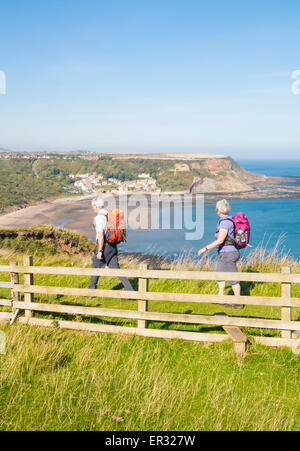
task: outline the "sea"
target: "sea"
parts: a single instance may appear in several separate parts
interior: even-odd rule
[[[300,199],[260,199],[256,200],[231,200],[232,214],[243,211],[249,219],[251,226],[251,238],[250,243],[252,247],[242,252],[246,255],[259,247],[263,247],[268,252],[273,252],[274,248],[278,248],[278,253],[285,253],[298,260],[300,259]],[[215,209],[215,204],[205,204],[202,221],[204,225],[202,235],[196,240],[187,239],[187,232],[184,228],[165,230],[133,230],[129,228],[127,242],[121,245],[121,251],[126,252],[139,252],[144,254],[159,255],[174,259],[189,257],[193,259],[197,259],[197,251],[214,240],[218,218]],[[300,160],[241,160],[236,161],[244,168],[254,173],[276,176],[290,177],[293,182],[295,177],[300,177]],[[172,214],[175,218],[181,214],[181,207],[174,207]],[[193,209],[188,213],[196,215],[196,206],[187,206],[186,209]],[[213,255],[217,251],[211,251]]]

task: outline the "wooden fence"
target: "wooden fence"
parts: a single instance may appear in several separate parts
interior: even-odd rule
[[[300,283],[300,274],[291,274],[290,267],[283,267],[281,273],[224,273],[193,271],[150,270],[143,264],[138,270],[128,269],[103,269],[64,267],[53,267],[33,266],[33,257],[25,257],[23,267],[14,262],[7,266],[0,266],[0,272],[10,273],[10,282],[0,282],[0,288],[7,288],[11,290],[11,299],[0,299],[0,306],[11,307],[11,312],[0,312],[0,321],[14,322],[17,318],[19,323],[53,327],[53,320],[34,317],[34,312],[42,312],[104,318],[120,318],[137,320],[137,327],[131,327],[73,321],[55,321],[56,327],[89,331],[134,334],[146,337],[177,338],[193,341],[218,342],[233,340],[236,353],[244,353],[246,349],[247,337],[239,327],[278,330],[282,333],[280,337],[252,336],[253,341],[270,346],[294,346],[297,342],[296,337],[300,330],[300,321],[292,321],[292,308],[300,307],[300,298],[291,297],[291,287],[293,283]],[[200,294],[154,292],[148,291],[148,279],[189,280],[199,281],[208,280],[236,280],[250,282],[274,282],[281,283],[282,289],[281,297],[245,296],[223,296]],[[191,303],[235,304],[281,307],[281,319],[252,318],[240,316],[185,314],[148,311],[148,301]],[[108,290],[34,285],[34,277],[38,274],[55,275],[123,277],[137,278],[139,282],[137,291]],[[35,293],[43,294],[121,299],[138,301],[138,310],[98,308],[78,305],[66,305],[34,302]],[[222,327],[226,333],[203,333],[179,330],[170,330],[147,328],[149,321],[217,326]],[[19,283],[19,274],[24,274],[24,284]],[[24,301],[20,301],[20,293],[24,293]],[[24,316],[19,315],[24,311]]]

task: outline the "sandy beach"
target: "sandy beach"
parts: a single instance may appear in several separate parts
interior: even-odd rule
[[[45,224],[72,230],[85,234],[88,238],[94,238],[94,233],[93,225],[94,213],[91,207],[91,202],[96,194],[89,194],[89,195],[66,198],[61,198],[56,200],[43,202],[37,205],[31,206],[0,216],[0,227],[30,227]],[[126,197],[120,196],[114,196],[116,206],[122,209],[122,202],[126,201],[129,223],[132,225],[130,218],[131,211],[135,215],[134,209],[138,207],[140,210],[140,214],[143,219],[142,224],[140,228],[145,229],[151,228],[151,217],[153,210],[157,211],[157,207],[150,203],[150,197],[149,193],[135,193],[133,198],[129,198],[131,202],[128,202]],[[156,198],[165,199],[168,194],[172,194],[173,199],[181,200],[181,193],[164,193],[160,196],[154,195],[154,199]],[[185,199],[185,205],[191,204],[195,198],[193,195],[188,195]],[[147,201],[147,207],[143,206],[143,203],[139,204],[142,199]],[[105,201],[112,198],[108,195],[103,195]]]
[[[30,227],[45,224],[77,231],[83,233],[90,238],[94,237],[93,221],[94,217],[94,213],[91,207],[91,201],[95,197],[95,193],[83,196],[79,196],[68,198],[62,198],[51,201],[46,201],[36,205],[28,207],[0,216],[0,227]],[[151,220],[151,209],[145,209],[141,208],[142,213],[148,215],[148,223],[150,226]],[[129,214],[137,205],[127,206]],[[121,201],[122,197],[116,196],[115,199],[117,203]],[[139,193],[135,199],[141,198],[142,193]],[[111,196],[102,196],[107,200]]]
[[[93,235],[92,223],[93,219],[93,212],[91,208],[91,200],[94,196],[92,195],[73,198],[66,198],[43,202],[37,205],[31,206],[0,216],[0,227],[27,227],[40,225],[42,224],[53,225],[57,227],[63,227],[83,233],[89,236]]]
[[[0,216],[0,227],[29,227],[45,224],[72,230],[85,234],[89,238],[94,238],[93,220],[94,214],[90,204],[96,193],[86,195],[45,201],[38,204],[14,211]],[[236,193],[232,194],[220,193],[215,193],[205,194],[205,203],[213,203],[223,196],[230,200],[235,199],[260,199],[283,198],[294,198],[300,196],[300,178],[279,178],[271,177],[269,182],[250,193]],[[151,217],[154,207],[150,202],[150,193],[140,193],[129,193],[134,201],[132,205],[129,201],[128,208],[128,216],[138,205],[138,199],[148,199],[148,207],[141,207],[141,215],[148,218],[148,225],[140,227],[147,229],[151,228]],[[159,195],[153,194],[152,200],[158,197],[161,199],[171,194],[173,199],[182,199],[182,194],[185,194],[185,205],[191,204],[195,196],[177,192],[179,193],[162,193]],[[116,194],[114,198],[117,204],[127,198]],[[111,195],[104,195],[104,198],[111,199]]]

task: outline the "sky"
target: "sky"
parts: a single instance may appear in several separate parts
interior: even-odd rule
[[[33,150],[76,150],[158,152],[164,151],[225,153],[237,158],[298,158],[300,146],[300,72],[292,79],[292,73],[300,68],[300,0],[203,1],[199,0],[58,0],[46,1],[22,0],[0,1],[0,147],[22,151]],[[6,95],[1,94],[1,82],[6,74]]]

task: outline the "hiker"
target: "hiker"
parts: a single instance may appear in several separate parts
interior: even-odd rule
[[[219,259],[217,267],[217,272],[238,272],[237,263],[240,258],[240,253],[235,244],[235,225],[230,213],[231,208],[229,203],[224,199],[216,203],[216,212],[220,219],[219,220],[217,226],[217,231],[215,236],[216,240],[198,251],[198,256],[200,256],[211,249],[218,248]],[[240,283],[237,281],[230,281],[235,296],[240,296],[241,292]],[[226,281],[218,281],[219,287],[219,295],[224,295],[226,285]],[[234,305],[226,304],[227,307],[234,308],[244,308],[244,305],[232,304]]]
[[[104,206],[104,200],[100,197],[92,200],[92,206],[96,216],[94,220],[94,226],[96,230],[96,237],[97,245],[92,260],[93,268],[103,268],[107,266],[112,269],[119,269],[118,254],[117,244],[113,242],[108,242],[106,236],[108,221],[108,210]],[[120,276],[119,279],[123,285],[125,291],[134,291],[134,290],[128,279]],[[89,289],[96,289],[99,278],[98,276],[92,276],[90,286],[89,284]]]

